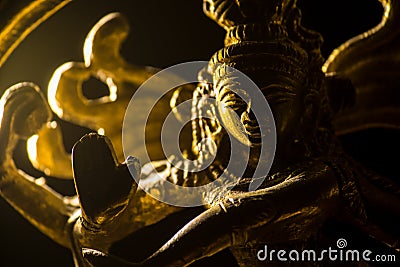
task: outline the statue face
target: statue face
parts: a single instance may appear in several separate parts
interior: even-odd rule
[[[301,119],[304,113],[304,107],[303,103],[304,91],[302,81],[295,81],[288,72],[287,74],[272,80],[267,83],[269,85],[262,87],[263,93],[269,104],[273,113],[276,126],[276,129],[279,143],[283,143],[289,145],[289,143],[293,141],[292,139],[296,137],[301,129],[300,125]]]
[[[303,112],[304,114],[301,98],[302,100],[301,88],[295,86],[284,82],[277,82],[271,81],[268,85],[262,88],[264,96],[268,102],[272,110],[276,126],[277,133],[280,138],[286,138],[290,136],[295,136],[294,132],[299,130],[299,121]],[[242,122],[248,134],[254,133],[256,132],[251,130],[250,125],[256,123],[255,119],[251,112],[248,111],[249,107],[237,111],[238,116],[242,118]],[[251,138],[253,144],[257,144],[257,138]],[[260,122],[263,123],[262,119]]]
[[[295,1],[283,0],[204,0],[204,12],[210,17],[227,30],[225,42],[225,47],[216,53],[211,60],[212,64],[219,63],[233,67],[244,73],[256,83],[269,103],[272,110],[276,126],[278,141],[278,146],[283,155],[290,157],[290,152],[298,141],[301,131],[300,123],[305,112],[304,99],[304,81],[308,67],[308,54],[297,41],[292,41],[288,32],[293,25],[287,27],[287,23],[295,23],[282,19],[295,9]],[[214,88],[215,94],[218,101],[234,110],[235,114],[220,112],[221,118],[228,131],[244,144],[249,144],[256,154],[261,141],[260,125],[264,125],[269,118],[255,118],[251,111],[251,106],[242,99],[229,91],[235,91],[229,88]],[[217,80],[227,78],[218,76]],[[246,91],[245,85],[242,90]],[[249,100],[254,103],[254,99]]]
[[[264,80],[260,87],[264,96],[268,102],[273,114],[273,118],[266,112],[264,116],[260,118],[259,113],[257,120],[251,109],[251,103],[254,103],[254,99],[249,99],[248,103],[235,94],[229,87],[223,88],[213,88],[217,101],[218,105],[230,107],[231,112],[219,112],[218,117],[225,129],[232,136],[239,140],[241,144],[248,144],[250,151],[249,171],[254,170],[258,164],[262,141],[260,128],[270,124],[271,120],[273,119],[275,124],[277,137],[277,150],[278,152],[277,157],[283,157],[283,160],[278,159],[278,164],[286,164],[295,159],[293,154],[300,155],[304,155],[304,153],[295,153],[297,149],[299,141],[298,137],[302,130],[300,125],[304,114],[304,93],[302,81],[298,81],[292,78],[290,73],[277,75],[275,73],[271,74],[266,71],[265,76],[270,78]],[[220,149],[224,151],[229,151],[221,141]]]

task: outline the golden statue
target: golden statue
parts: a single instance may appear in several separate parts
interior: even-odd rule
[[[318,248],[324,245],[323,226],[333,218],[342,218],[389,247],[399,251],[399,238],[392,228],[368,215],[378,209],[398,220],[400,216],[400,187],[396,183],[365,168],[344,152],[337,138],[338,134],[373,127],[399,127],[400,107],[393,98],[397,82],[389,79],[398,66],[397,30],[399,5],[395,0],[381,1],[385,11],[381,24],[343,44],[325,62],[320,52],[322,38],[319,33],[304,28],[301,24],[301,13],[294,0],[271,1],[203,0],[204,13],[226,30],[225,45],[212,56],[206,68],[200,71],[198,83],[179,86],[163,97],[153,109],[145,126],[146,139],[145,150],[139,143],[135,134],[127,141],[133,147],[134,155],[124,155],[123,125],[125,113],[138,88],[160,70],[130,64],[120,55],[120,47],[129,32],[128,22],[121,13],[111,13],[100,20],[87,35],[83,50],[84,62],[67,62],[57,69],[50,80],[47,98],[35,84],[27,82],[14,85],[1,98],[0,195],[32,224],[51,239],[72,251],[75,266],[185,266],[229,248],[239,266],[265,266],[256,255],[264,245],[297,249],[304,248]],[[4,63],[15,48],[35,27],[70,1],[64,0],[30,0],[13,15],[0,34],[0,64]],[[186,100],[191,102],[191,128],[182,131],[184,157],[202,163],[214,156],[207,168],[197,171],[180,168],[186,160],[175,157],[165,158],[160,142],[160,132],[169,112],[182,119],[177,107]],[[14,149],[20,140],[26,140],[28,155],[34,167],[49,176],[74,180],[77,196],[63,196],[47,186],[44,178],[35,179],[16,167],[13,158]],[[175,194],[167,185],[195,188],[213,183],[223,176],[238,179],[233,183],[223,184],[217,193],[213,190],[203,192],[201,207],[181,207],[159,201],[163,196]],[[61,119],[90,129],[94,132],[85,136],[74,145],[72,156],[66,152],[62,142],[62,132],[52,117],[53,113]],[[230,67],[241,71],[254,81],[271,108],[273,118],[266,114],[260,117],[252,109],[257,101],[249,92],[248,86],[230,72]],[[263,159],[263,122],[274,120],[277,141],[273,163]],[[109,95],[92,101],[82,94],[82,84],[91,77],[95,77],[108,86]],[[241,176],[229,171],[230,151],[240,151],[236,164],[247,162]],[[129,258],[118,249],[117,243],[131,237]],[[252,178],[259,165],[271,166],[268,176]],[[156,81],[161,87],[178,78],[172,75]],[[139,125],[129,131],[141,134]],[[150,155],[149,161],[141,160],[146,152]],[[177,195],[177,199],[192,198],[188,195]],[[143,100],[139,105],[148,106],[152,104]],[[142,235],[153,230],[151,238]],[[248,190],[258,182],[257,190]],[[213,99],[208,106],[203,99]],[[380,69],[384,63],[390,70]],[[135,250],[135,246],[145,246],[140,250]]]

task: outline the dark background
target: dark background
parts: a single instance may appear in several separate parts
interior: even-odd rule
[[[39,85],[45,93],[48,82],[54,70],[66,61],[83,61],[82,50],[84,40],[91,27],[102,17],[111,12],[118,11],[127,15],[131,25],[131,35],[122,48],[122,53],[129,62],[141,65],[149,65],[161,68],[192,60],[208,60],[214,51],[218,50],[223,44],[224,32],[202,13],[202,0],[177,0],[169,1],[149,0],[143,1],[113,0],[82,0],[74,1],[42,25],[23,42],[0,70],[0,92],[19,81],[32,81]],[[382,10],[380,3],[376,0],[351,0],[323,1],[299,0],[299,5],[303,11],[303,25],[322,33],[325,41],[322,51],[325,58],[336,47],[346,40],[376,25],[381,20]],[[0,266],[73,266],[70,251],[59,246],[42,234],[27,222],[4,201],[0,198]],[[376,169],[390,176],[395,174],[396,158],[388,156],[388,148],[394,151],[399,147],[398,132],[377,129],[342,137],[342,140],[346,148],[357,158]],[[71,149],[72,146],[87,130],[62,122],[61,125],[66,133],[65,142],[67,149]],[[31,169],[27,162],[23,144],[21,144],[16,154],[17,164],[36,177],[42,174]],[[73,194],[73,183],[56,181],[49,179],[49,183],[55,186],[65,194]],[[229,258],[222,266],[230,266]]]

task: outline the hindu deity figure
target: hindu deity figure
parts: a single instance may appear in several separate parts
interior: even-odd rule
[[[340,218],[390,247],[398,251],[398,233],[380,220],[370,216],[380,210],[381,214],[390,215],[397,221],[400,217],[400,188],[396,183],[367,169],[344,152],[337,137],[338,133],[379,125],[398,127],[398,105],[382,101],[371,107],[375,95],[389,95],[395,84],[377,72],[374,60],[395,63],[386,52],[395,53],[399,5],[397,1],[381,1],[386,10],[382,23],[372,30],[351,40],[340,47],[325,62],[319,50],[323,40],[319,33],[304,28],[301,24],[301,14],[295,0],[204,0],[204,13],[226,30],[225,46],[212,56],[207,67],[200,71],[198,84],[181,86],[161,100],[145,127],[153,134],[146,145],[157,161],[139,162],[142,150],[124,159],[121,131],[125,109],[140,84],[158,71],[153,69],[137,67],[126,62],[119,53],[119,48],[129,29],[126,19],[118,12],[106,16],[89,32],[84,51],[85,62],[69,62],[57,69],[50,83],[47,101],[35,86],[29,83],[19,84],[8,90],[2,99],[3,114],[0,131],[1,140],[0,149],[0,194],[19,212],[41,231],[62,245],[71,249],[76,266],[185,266],[229,248],[239,266],[265,266],[256,253],[266,245],[289,248],[318,248],[333,240],[323,229],[329,221]],[[185,157],[206,163],[211,155],[215,156],[206,169],[180,168],[184,164],[178,156],[162,160],[157,133],[168,112],[174,112],[178,119],[181,114],[174,108],[189,99],[191,104],[191,129],[183,132]],[[18,139],[25,139],[33,137],[37,156],[31,158],[36,167],[55,176],[75,181],[77,197],[63,197],[45,185],[42,179],[34,179],[17,169],[11,157]],[[221,184],[222,189],[203,192],[203,206],[192,208],[177,207],[158,201],[147,193],[160,197],[169,194],[166,184],[195,188],[215,182],[222,176],[235,179],[235,183]],[[50,108],[61,118],[92,129],[98,132],[84,136],[74,147],[71,161],[59,144],[61,132],[51,121]],[[82,85],[92,74],[109,86],[110,95],[99,100],[89,102],[81,93]],[[237,69],[255,82],[270,107],[271,114],[256,115],[253,108],[257,100],[245,83],[241,83],[233,69]],[[263,159],[263,138],[270,133],[261,127],[274,120],[277,141],[273,163]],[[240,151],[236,164],[248,158],[242,174],[238,177],[228,167],[233,146]],[[253,177],[259,165],[270,165],[270,172],[263,177]],[[131,248],[130,255],[122,253],[119,243],[122,239]],[[146,240],[144,234],[150,231],[161,232]],[[40,157],[40,151],[49,153],[55,157]],[[149,243],[141,250],[134,250],[145,242]],[[391,86],[382,92],[382,84]],[[204,99],[214,100],[210,106]],[[260,180],[254,191],[250,188]],[[50,140],[57,144],[49,147]],[[175,196],[179,199],[192,196]],[[71,166],[65,173],[65,166]]]

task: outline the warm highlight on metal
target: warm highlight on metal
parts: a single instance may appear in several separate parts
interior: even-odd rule
[[[161,99],[152,112],[146,125],[146,151],[138,149],[137,154],[124,158],[121,132],[126,108],[138,87],[158,70],[137,66],[127,62],[120,53],[120,46],[129,33],[129,23],[122,13],[111,13],[100,20],[88,34],[83,49],[83,62],[67,62],[54,70],[46,98],[36,85],[25,81],[8,89],[0,100],[0,194],[12,207],[45,235],[72,251],[75,266],[186,266],[228,248],[239,266],[265,266],[256,257],[256,251],[262,246],[319,249],[330,237],[322,229],[329,220],[341,218],[386,247],[399,251],[400,240],[395,231],[382,221],[369,215],[378,210],[396,219],[400,219],[400,186],[393,181],[362,166],[344,151],[337,137],[341,134],[374,127],[400,128],[400,102],[396,97],[400,82],[392,77],[399,69],[400,4],[397,0],[381,1],[385,10],[381,24],[343,44],[325,61],[321,55],[322,35],[301,25],[301,13],[294,0],[203,0],[204,13],[226,30],[224,46],[212,55],[207,68],[200,71],[198,84],[181,86]],[[217,180],[221,174],[234,175],[226,172],[230,152],[229,133],[239,141],[237,147],[249,149],[249,161],[239,183],[222,195],[204,191],[204,206],[197,208],[180,208],[157,201],[140,188],[132,176],[159,195],[170,194],[162,184],[168,182],[187,187],[195,187]],[[246,101],[233,91],[238,88],[247,97],[248,88],[228,72],[226,67],[233,67],[244,73],[255,82],[270,105],[274,118],[266,116],[260,120],[275,120],[278,143],[271,171],[257,190],[249,191],[252,176],[260,161],[261,141],[260,123],[251,111],[251,95]],[[70,1],[35,0],[21,2],[18,10],[3,17],[0,21],[0,67],[21,41],[40,24]],[[192,120],[190,127],[182,133],[185,146],[181,148],[188,159],[200,159],[211,150],[216,156],[210,166],[198,172],[191,172],[179,167],[182,163],[173,158],[166,159],[160,145],[160,130],[168,113],[172,112],[179,118],[180,114],[173,108],[190,99]],[[16,167],[13,154],[19,141],[26,141],[28,154],[33,166],[47,175],[56,178],[74,180],[76,195],[71,197],[61,195],[48,186],[44,178],[35,179]],[[90,129],[94,132],[84,136],[75,144],[71,155],[65,151],[62,140],[63,133],[52,117],[54,113],[59,119]],[[84,97],[82,85],[92,77],[107,85],[110,94],[96,100]],[[151,162],[138,162],[141,153],[150,153]],[[206,97],[216,101],[205,110],[203,101]],[[119,245],[122,239],[131,253],[127,256]],[[135,134],[140,134],[133,127],[131,143],[135,144]],[[158,171],[149,171],[150,164]],[[144,234],[152,232],[151,240]],[[212,140],[215,145],[202,140]]]

